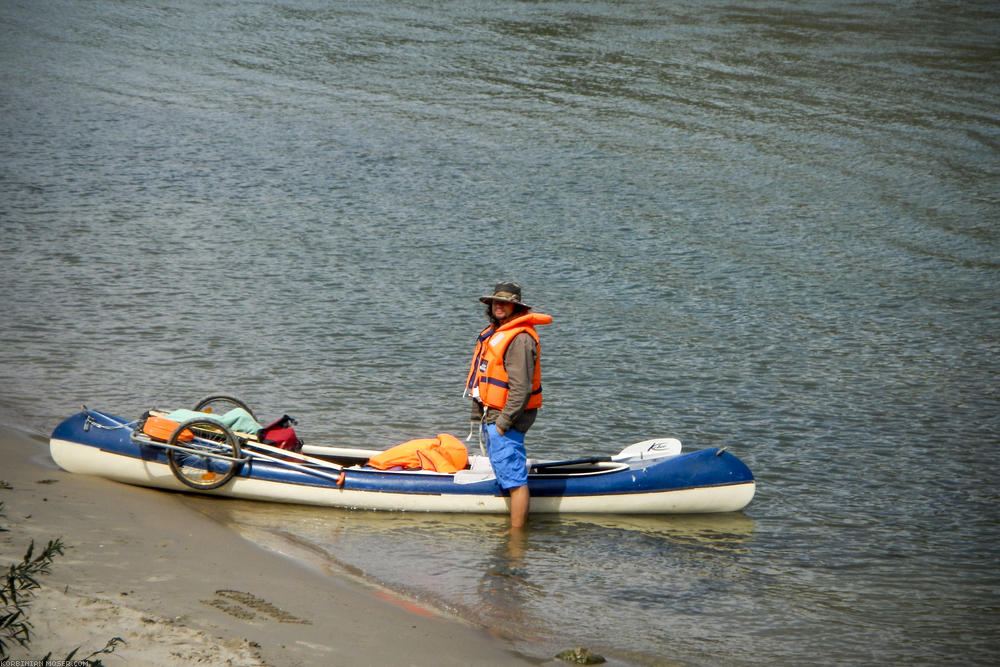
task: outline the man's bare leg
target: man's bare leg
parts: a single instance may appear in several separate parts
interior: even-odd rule
[[[526,525],[529,510],[530,496],[528,486],[524,485],[509,490],[510,498],[510,522],[511,528],[522,528]]]

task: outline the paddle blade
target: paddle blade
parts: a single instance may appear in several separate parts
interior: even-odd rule
[[[644,460],[671,457],[681,453],[682,445],[681,441],[675,438],[657,438],[643,441],[627,446],[618,454],[612,457],[613,462],[629,459],[639,459]]]

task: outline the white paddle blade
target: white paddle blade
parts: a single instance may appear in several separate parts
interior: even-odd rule
[[[612,456],[612,461],[619,461],[629,459],[642,459],[640,460],[663,458],[675,456],[681,453],[682,445],[681,441],[675,438],[655,438],[632,444],[624,448],[619,454]]]

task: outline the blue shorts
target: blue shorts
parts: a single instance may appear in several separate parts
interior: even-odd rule
[[[524,444],[525,434],[513,429],[507,431],[502,435],[498,435],[496,424],[487,424],[485,430],[487,451],[493,470],[502,489],[506,490],[526,485],[528,480],[527,473],[527,459]]]

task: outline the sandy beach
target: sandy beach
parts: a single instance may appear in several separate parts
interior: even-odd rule
[[[39,548],[55,537],[67,544],[64,556],[58,556],[29,608],[34,638],[27,649],[12,645],[9,658],[62,658],[78,647],[76,658],[86,657],[117,636],[126,642],[100,658],[107,665],[188,665],[193,663],[235,665],[511,665],[538,663],[510,651],[502,641],[458,620],[442,616],[354,580],[320,573],[260,548],[180,501],[176,495],[67,473],[54,466],[44,439],[0,426],[0,501],[4,503],[0,537],[0,567],[21,560],[32,538]]]

